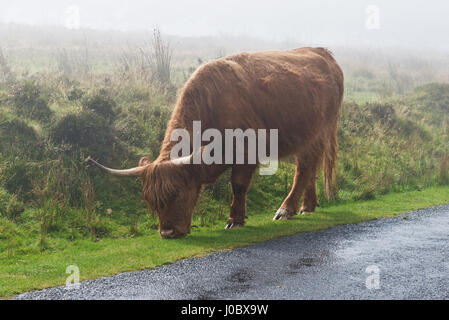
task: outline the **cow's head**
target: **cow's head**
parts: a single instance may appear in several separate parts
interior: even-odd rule
[[[182,161],[165,161],[152,163],[149,159],[145,157],[140,160],[138,166],[134,168],[122,170],[118,170],[105,167],[89,157],[87,161],[91,162],[106,172],[113,175],[120,176],[137,176],[142,178],[143,190],[143,197],[152,209],[157,213],[159,220],[159,231],[162,238],[172,238],[184,236],[190,232],[192,216],[196,202],[201,191],[201,185],[196,174],[192,173],[192,169]]]

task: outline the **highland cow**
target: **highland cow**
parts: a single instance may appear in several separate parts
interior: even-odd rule
[[[337,137],[337,123],[340,115],[343,96],[343,73],[330,52],[322,48],[300,48],[295,50],[242,53],[212,61],[198,68],[186,83],[180,94],[168,125],[159,155],[153,162],[144,156],[135,168],[123,170],[110,169],[89,158],[89,161],[111,174],[122,176],[140,176],[143,183],[143,198],[158,215],[160,235],[164,238],[184,236],[190,232],[193,211],[203,186],[214,182],[230,167],[233,197],[226,228],[243,227],[246,216],[246,197],[253,175],[260,163],[231,164],[227,163],[216,164],[194,163],[190,161],[193,155],[179,159],[172,159],[171,150],[177,143],[170,138],[175,129],[185,129],[192,137],[194,121],[201,121],[202,130],[215,129],[223,133],[227,129],[264,129],[268,130],[277,129],[277,145],[279,158],[291,156],[295,158],[296,167],[292,188],[273,219],[289,219],[298,212],[314,212],[318,204],[316,181],[319,170],[323,167],[325,191],[329,198],[334,194],[336,185]],[[208,142],[203,142],[200,151],[191,146],[190,152],[203,152]],[[247,149],[244,157],[248,158]]]

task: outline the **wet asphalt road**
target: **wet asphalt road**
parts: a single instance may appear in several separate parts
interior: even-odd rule
[[[115,276],[82,282],[80,288],[70,290],[60,287],[22,294],[17,299],[449,299],[449,205],[426,209],[403,215],[393,219],[381,219],[353,225],[344,225],[317,232],[301,234],[269,241],[230,251],[215,253],[203,258],[188,259],[154,269],[120,274]],[[370,265],[373,271],[378,268],[379,289],[366,289],[366,279],[371,275],[369,283],[376,286],[376,275],[365,272]]]

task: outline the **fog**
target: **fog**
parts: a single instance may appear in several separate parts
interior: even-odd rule
[[[4,24],[9,23],[35,25],[58,25],[70,28],[131,31],[148,30],[157,27],[167,34],[179,36],[249,36],[272,41],[291,41],[303,44],[333,46],[392,47],[415,48],[449,51],[447,36],[449,29],[449,2],[441,0],[396,0],[392,1],[380,0],[323,0],[319,1],[307,0],[298,1],[288,0],[232,0],[222,1],[200,0],[181,1],[171,0],[158,1],[150,0],[145,1],[137,0],[120,1],[116,0],[51,0],[31,1],[17,0],[0,0],[0,23]]]

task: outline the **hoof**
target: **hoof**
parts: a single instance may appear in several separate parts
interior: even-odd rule
[[[309,214],[315,211],[315,209],[311,209],[303,206],[302,208],[301,206],[300,213],[301,215],[305,214]]]
[[[225,227],[225,230],[235,228],[243,227],[244,224],[242,223],[227,223]]]
[[[161,237],[165,239],[174,238],[175,236],[175,231],[172,229],[168,229],[170,230],[161,230],[160,233]]]
[[[286,220],[290,219],[293,215],[295,215],[294,213],[292,214],[288,212],[289,211],[283,208],[279,208],[275,214],[274,218],[273,216],[273,221],[275,221],[281,219]]]

